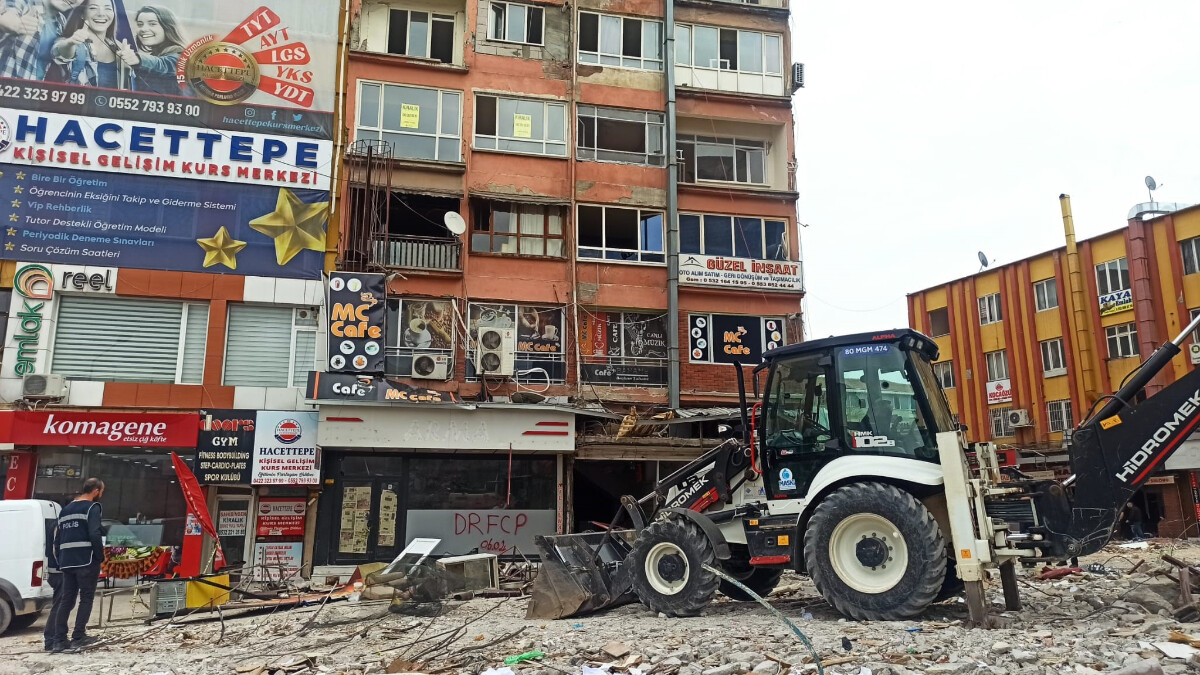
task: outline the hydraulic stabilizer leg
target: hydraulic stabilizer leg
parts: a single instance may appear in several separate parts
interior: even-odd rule
[[[1011,611],[1019,611],[1021,608],[1021,604],[1016,573],[1016,562],[1010,559],[1002,563],[999,567],[1005,603],[1006,610]]]
[[[987,614],[987,602],[985,590],[984,581],[979,580],[977,581],[968,581],[964,582],[966,601],[969,612],[969,618],[972,623],[984,627],[988,627]]]

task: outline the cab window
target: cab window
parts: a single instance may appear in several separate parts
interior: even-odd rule
[[[933,459],[937,457],[936,444],[917,399],[913,381],[920,381],[909,355],[894,344],[882,343],[837,348],[838,392],[842,400],[845,429],[843,439],[849,452],[857,454],[880,454]]]
[[[831,430],[828,401],[827,371],[820,363],[821,355],[810,355],[780,361],[774,368],[768,399],[765,424],[767,447],[771,449],[790,449],[797,453],[821,452],[834,436]]]

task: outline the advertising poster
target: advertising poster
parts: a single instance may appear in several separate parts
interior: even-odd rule
[[[1013,400],[1013,393],[1010,379],[990,381],[986,383],[987,401],[989,405],[1010,402]]]
[[[596,311],[587,311],[580,318],[580,343],[585,355],[581,370],[585,381],[590,383],[629,386],[661,386],[666,384],[667,371],[665,361],[667,357],[666,322],[665,315]]]
[[[246,535],[248,517],[248,511],[245,509],[235,509],[233,510],[219,510],[218,515],[217,528],[219,537],[235,537]]]
[[[6,208],[0,258],[40,262],[319,279],[328,218],[338,5],[333,2],[248,4],[224,0],[161,0],[149,5],[127,5],[121,0],[53,3],[9,0],[8,7],[37,23],[31,35],[4,34],[0,42],[0,189]]]
[[[317,485],[320,478],[320,458],[317,446],[317,433],[318,413],[293,411],[258,411],[254,440],[254,448],[251,483],[257,485]]]
[[[343,488],[343,495],[340,519],[339,542],[338,549],[340,553],[365,554],[367,550],[368,529],[368,517],[371,507],[371,487],[348,487]]]
[[[1127,289],[1108,294],[1100,295],[1098,299],[1100,316],[1107,316],[1131,310],[1133,309],[1132,289]]]
[[[257,410],[200,410],[200,429],[196,446],[197,450],[193,467],[197,479],[201,485],[249,485],[251,478],[251,466],[253,451],[255,425]]]
[[[336,400],[385,401],[397,403],[427,403],[460,402],[459,397],[452,392],[444,392],[422,387],[415,387],[399,380],[379,377],[356,375],[345,373],[310,372],[306,390],[306,398],[313,400]]]
[[[386,314],[385,291],[385,274],[334,272],[330,274],[328,291],[329,322],[329,370],[333,372],[362,372],[383,373],[385,360],[384,343]]]
[[[255,542],[254,557],[255,565],[254,580],[259,581],[273,580],[277,581],[295,577],[298,573],[302,562],[303,542]]]
[[[403,299],[399,309],[399,323],[393,327],[390,323],[388,327],[395,337],[389,343],[402,348],[418,350],[452,350],[454,346],[454,332],[455,313],[452,301],[439,300]]]
[[[782,318],[727,315],[689,314],[688,332],[690,361],[699,362],[751,365],[760,363],[764,352],[783,346],[785,342],[785,332]]]
[[[681,255],[679,271],[681,284],[782,291],[803,291],[802,263],[787,261],[769,261],[694,254]]]
[[[517,342],[516,351],[549,354],[564,354],[563,337],[564,311],[560,308],[491,304],[471,304],[469,310],[469,324],[472,340],[476,339],[478,325],[509,328],[516,328]]]
[[[260,537],[302,537],[304,533],[304,525],[306,510],[306,500],[302,498],[260,498],[259,502],[256,535]]]

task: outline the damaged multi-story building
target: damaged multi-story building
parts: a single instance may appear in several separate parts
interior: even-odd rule
[[[341,188],[339,270],[387,272],[386,378],[375,378],[380,397],[330,373],[309,396],[319,400],[325,483],[317,526],[315,565],[333,566],[391,557],[415,536],[438,535],[449,554],[474,550],[532,554],[531,536],[580,529],[611,518],[621,493],[638,493],[717,442],[717,423],[737,418],[738,386],[733,364],[757,365],[767,349],[800,340],[803,281],[798,230],[792,95],[802,84],[803,66],[793,63],[786,1],[656,0],[507,1],[501,0],[367,0],[351,18],[344,120],[349,136]]]

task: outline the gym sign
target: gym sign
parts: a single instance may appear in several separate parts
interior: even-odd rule
[[[14,276],[13,314],[17,320],[11,324],[12,335],[8,343],[15,351],[15,356],[12,360],[13,373],[19,377],[36,373],[44,318],[50,311],[53,298],[53,276],[46,266],[35,264],[20,266]]]

